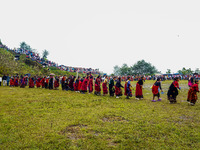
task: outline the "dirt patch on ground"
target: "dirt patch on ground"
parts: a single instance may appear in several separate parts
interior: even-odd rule
[[[83,128],[87,128],[87,125],[80,124],[82,125],[73,125],[69,126],[62,130],[61,130],[59,134],[66,135],[69,139],[74,140],[81,139],[79,138],[84,138],[83,134],[81,132],[82,127]]]

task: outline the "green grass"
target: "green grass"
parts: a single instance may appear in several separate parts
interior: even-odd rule
[[[200,149],[200,105],[198,101],[195,106],[189,106],[186,102],[188,88],[186,81],[181,81],[180,85],[182,89],[177,98],[178,104],[168,104],[166,93],[171,81],[161,82],[165,93],[162,97],[163,101],[153,103],[151,89],[153,81],[146,81],[144,84],[144,99],[139,101],[134,98],[127,100],[124,95],[121,99],[112,98],[108,96],[96,96],[92,94],[82,94],[69,91],[39,89],[0,87],[0,149],[96,149],[181,149]],[[135,85],[136,81],[131,84]]]

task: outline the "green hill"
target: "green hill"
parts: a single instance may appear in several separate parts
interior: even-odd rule
[[[17,74],[21,75],[29,73],[30,74],[33,76],[36,75],[48,75],[51,73],[53,73],[57,75],[67,75],[67,76],[71,75],[75,75],[77,74],[73,72],[63,71],[55,67],[45,68],[39,63],[28,58],[25,57],[27,56],[22,54],[18,54],[19,56],[19,60],[15,60],[15,56],[16,54],[14,52],[8,51],[4,49],[0,48],[0,75],[6,74],[13,75]],[[83,76],[83,74],[78,74],[81,76]]]

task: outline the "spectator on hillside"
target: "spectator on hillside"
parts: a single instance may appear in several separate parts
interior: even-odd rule
[[[6,86],[7,84],[7,77],[4,73],[3,79],[2,77],[3,82],[3,86]]]
[[[0,87],[2,82],[2,77],[0,75]]]
[[[10,80],[9,74],[7,74],[7,86],[9,86]]]

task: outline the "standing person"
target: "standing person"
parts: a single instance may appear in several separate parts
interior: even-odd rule
[[[46,77],[45,82],[45,89],[48,89],[49,81],[49,77]]]
[[[4,74],[2,78],[3,82],[3,86],[6,86],[7,84],[7,76]]]
[[[30,77],[29,78],[29,88],[34,88],[34,79]]]
[[[59,78],[56,76],[55,78],[54,87],[56,90],[59,88]]]
[[[26,84],[26,76],[23,77],[23,76],[22,75],[23,79],[22,77],[22,81],[20,87],[21,88],[25,88]]]
[[[100,86],[101,80],[101,76],[100,75],[96,78],[95,83],[95,92],[94,93],[95,95],[99,95],[100,97],[101,93],[101,84]]]
[[[50,91],[52,88],[53,90],[53,85],[54,79],[53,75],[50,75],[49,86]]]
[[[190,88],[188,92],[188,96],[187,101],[191,104],[189,105],[194,106],[198,98],[197,95],[197,91],[199,94],[199,86],[198,88],[199,81],[197,80],[195,80],[195,84]]]
[[[122,96],[122,92],[121,88],[125,88],[121,85],[121,77],[118,77],[118,79],[115,86],[115,92],[116,98],[120,98],[118,97]]]
[[[103,89],[103,95],[104,97],[107,93],[108,95],[107,81],[108,83],[108,78],[105,74],[105,78],[104,81],[102,85]]]
[[[46,76],[44,76],[41,80],[42,89],[43,88],[45,88],[45,84]]]
[[[127,96],[126,99],[129,99],[129,97],[132,97],[132,93],[131,86],[132,88],[130,81],[130,77],[128,77],[126,82],[125,85],[125,95]]]
[[[137,100],[142,99],[143,99],[143,89],[142,91],[143,87],[143,83],[144,77],[142,76],[140,80],[139,78],[139,80],[136,84],[136,88],[135,95],[136,99],[139,99]]]
[[[19,86],[19,77],[17,76],[15,77],[14,78],[14,86],[17,87]]]
[[[15,77],[11,77],[10,82],[10,87],[14,87],[15,85]]]
[[[36,87],[39,88],[40,88],[41,84],[41,78],[39,76],[36,81]]]
[[[88,78],[89,77],[86,77],[82,84],[81,89],[81,93],[84,94],[87,92]]]
[[[76,92],[80,92],[80,81],[81,83],[80,78],[79,75],[75,82],[74,87],[74,91]]]
[[[156,102],[155,98],[157,95],[158,99],[157,101],[161,101],[163,99],[160,99],[160,97],[159,88],[162,92],[161,81],[161,80],[159,77],[156,82],[153,84],[152,88],[153,98],[152,102]]]
[[[93,76],[90,76],[89,82],[88,85],[89,93],[92,93],[93,91]]]
[[[110,96],[114,96],[115,91],[114,84],[114,79],[115,81],[116,77],[111,78],[113,77],[110,78],[109,86],[109,90]]]
[[[10,78],[8,73],[7,76],[7,86],[9,86]]]
[[[182,89],[179,87],[179,83],[177,82],[179,82],[179,78],[177,77],[175,77],[173,82],[170,86],[167,94],[168,95],[168,99],[170,102],[170,104],[178,102],[176,100],[176,98],[178,94],[178,89]]]
[[[69,89],[72,91],[74,91],[74,85],[73,87],[75,78],[73,75],[70,77],[69,84]]]
[[[62,78],[61,82],[62,86],[62,90],[65,90],[65,86],[66,76],[65,74]]]

